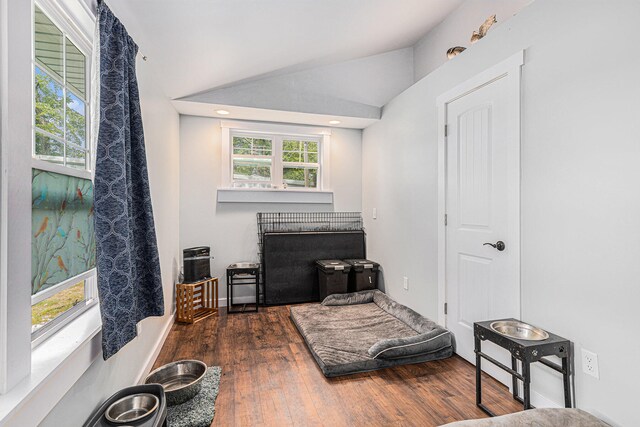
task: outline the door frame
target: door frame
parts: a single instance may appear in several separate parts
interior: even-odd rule
[[[437,98],[438,120],[438,222],[437,228],[438,250],[438,323],[446,327],[445,303],[447,302],[446,287],[446,228],[445,224],[447,180],[447,159],[445,126],[447,122],[447,108],[448,104],[499,79],[507,79],[508,85],[508,99],[515,108],[510,108],[508,113],[510,117],[507,135],[512,144],[509,148],[509,163],[507,172],[509,179],[508,197],[513,200],[517,200],[516,209],[511,214],[508,220],[519,225],[515,232],[515,241],[509,246],[516,252],[515,256],[517,264],[518,278],[518,296],[519,304],[518,311],[521,316],[521,253],[520,240],[521,226],[520,222],[521,218],[520,188],[521,184],[520,159],[521,135],[521,68],[524,63],[524,49],[444,93]]]

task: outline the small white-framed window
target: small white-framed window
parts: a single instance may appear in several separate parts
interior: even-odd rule
[[[51,2],[36,2],[34,7],[32,48],[33,92],[32,175],[31,186],[32,190],[31,277],[31,334],[32,346],[39,344],[97,302],[97,288],[95,268],[95,240],[93,214],[93,185],[90,172],[89,129],[89,101],[90,87],[89,70],[90,44],[77,36],[68,20],[56,19],[61,14]]]
[[[231,171],[232,175],[231,179],[234,185],[238,187],[272,187],[274,180],[274,173],[275,159],[274,152],[275,138],[271,135],[265,135],[234,132],[231,138],[231,146],[232,158]]]
[[[283,184],[285,188],[308,188],[317,189],[319,185],[319,176],[321,172],[320,165],[320,153],[321,143],[319,138],[289,137],[282,137],[282,158]]]
[[[34,8],[33,65],[34,102],[33,139],[33,157],[63,166],[84,170],[88,169],[89,161],[88,138],[89,134],[88,75],[88,54],[79,48],[80,43],[74,41],[71,35],[54,22],[37,3]]]
[[[244,122],[222,122],[223,149],[222,188],[264,190],[321,191],[329,188],[329,157],[330,131],[320,128]]]

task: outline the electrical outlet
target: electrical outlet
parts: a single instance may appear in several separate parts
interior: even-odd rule
[[[598,356],[594,353],[588,350],[582,349],[582,364],[583,372],[588,375],[592,376],[599,379]]]
[[[404,276],[403,279],[403,286],[404,290],[408,290],[408,277]]]
[[[372,217],[373,219],[377,219],[377,208],[373,208],[372,211]]]

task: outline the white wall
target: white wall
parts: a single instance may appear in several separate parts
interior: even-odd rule
[[[221,132],[219,119],[186,116],[180,116],[180,248],[204,245],[211,246],[212,254],[215,258],[212,263],[212,274],[220,278],[220,297],[226,299],[226,268],[229,264],[240,261],[257,261],[257,233],[256,212],[323,211],[360,211],[362,190],[361,135],[360,130],[332,129],[330,166],[332,188],[334,192],[334,203],[313,205],[290,204],[216,203],[216,190],[220,184],[221,146]]]
[[[148,64],[138,60],[138,77],[145,134],[150,185],[165,298],[165,314],[163,318],[152,317],[142,321],[141,334],[105,363],[100,355],[43,421],[42,426],[81,426],[94,409],[117,390],[135,384],[142,372],[152,360],[153,352],[171,319],[174,303],[174,285],[179,269],[179,178],[179,117],[171,104],[154,83],[153,71]],[[100,346],[100,334],[94,340],[98,355]]]
[[[640,3],[634,0],[599,1],[537,0],[464,54],[437,69],[384,107],[382,120],[363,132],[363,205],[370,257],[382,262],[388,294],[431,318],[436,318],[437,130],[436,97],[444,92],[521,49],[526,49],[523,71],[522,152],[522,318],[572,340],[578,353],[575,380],[577,405],[616,425],[637,425],[637,411],[632,402],[640,375],[635,367],[640,350],[635,331],[640,290],[640,200],[638,186],[640,179],[640,87],[636,82],[640,71],[640,57],[633,52],[640,43],[637,20],[640,15]],[[533,390],[559,404],[562,398],[560,378],[543,368],[533,370]],[[579,353],[583,347],[599,354],[600,381],[583,374]],[[402,290],[402,275],[410,276],[409,291]],[[378,220],[371,220],[371,208],[378,207]],[[600,31],[584,31],[596,23]]]
[[[470,0],[463,3],[437,26],[426,34],[413,48],[414,52],[414,78],[416,82],[440,66],[448,60],[446,54],[447,50],[452,47],[459,46],[468,48],[471,46],[470,39],[473,31],[477,31],[481,24],[490,16],[495,14],[497,21],[491,28],[486,38],[490,36],[497,27],[501,25],[534,0]]]

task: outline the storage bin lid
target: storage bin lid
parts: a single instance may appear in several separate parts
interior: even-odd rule
[[[187,248],[183,249],[183,257],[200,256],[209,255],[210,253],[210,247],[208,246],[201,246],[199,247],[195,247]]]
[[[370,260],[362,259],[348,259],[343,262],[347,263],[353,267],[353,268],[358,270],[369,269],[377,270],[379,266],[380,265],[376,262]]]
[[[321,269],[325,271],[334,270],[332,271],[343,270],[346,272],[350,271],[351,266],[347,263],[343,261],[339,260],[316,260],[316,265]]]

